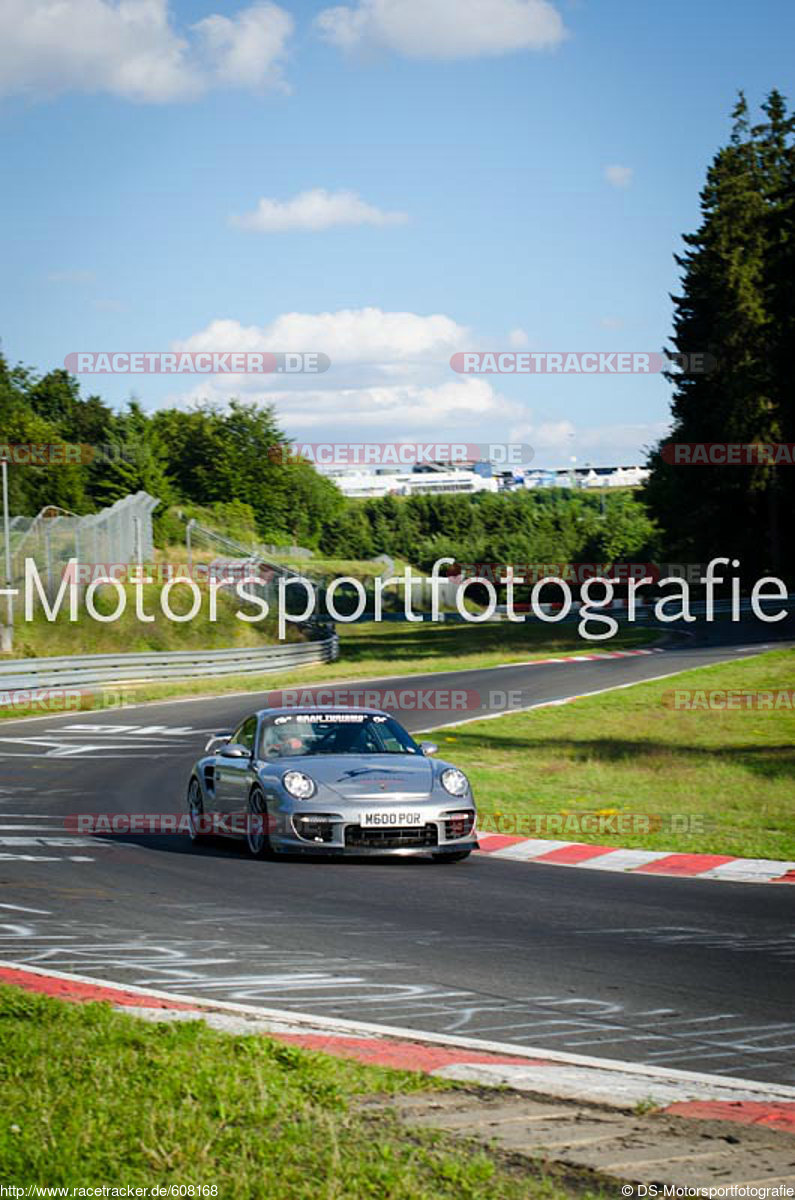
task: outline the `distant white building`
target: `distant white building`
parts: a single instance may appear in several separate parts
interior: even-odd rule
[[[501,477],[499,485],[503,488],[528,488],[551,487],[598,489],[613,487],[640,487],[648,478],[650,473],[648,468],[635,465],[626,466],[543,468],[529,468],[512,474],[506,471]]]
[[[422,494],[455,493],[468,494],[485,491],[495,492],[499,489],[497,479],[485,477],[470,470],[451,467],[424,467],[403,471],[387,468],[366,471],[341,468],[328,468],[322,471],[326,477],[332,479],[347,498],[376,498],[388,495],[403,496]]]
[[[575,469],[575,474],[578,486],[585,488],[620,487],[640,487],[649,477],[651,471],[647,468],[635,465],[629,466],[603,467],[587,467]]]

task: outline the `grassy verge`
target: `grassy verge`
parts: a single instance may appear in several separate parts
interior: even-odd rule
[[[366,1116],[356,1110],[356,1100],[364,1096],[440,1086],[426,1076],[380,1069],[301,1050],[258,1036],[236,1037],[211,1031],[201,1022],[151,1026],[103,1005],[73,1005],[4,986],[0,990],[0,1167],[4,1184],[87,1187],[103,1186],[207,1185],[220,1200],[257,1197],[281,1200],[565,1200],[566,1193],[550,1182],[504,1167],[484,1152],[454,1146],[442,1136],[406,1129],[391,1118]]]
[[[263,647],[277,642],[276,620],[269,619],[253,625],[238,619],[235,614],[238,608],[249,613],[256,610],[222,591],[218,591],[216,621],[209,620],[209,603],[206,589],[201,589],[202,604],[195,617],[183,622],[170,621],[165,615],[160,604],[161,584],[153,584],[141,586],[142,610],[152,621],[139,621],[136,611],[136,587],[124,585],[126,605],[118,620],[107,622],[95,620],[79,605],[77,622],[70,622],[67,600],[54,621],[48,621],[42,607],[37,604],[29,621],[23,621],[19,614],[15,629],[14,658],[90,654],[162,652],[182,650]],[[170,605],[177,615],[190,612],[193,599],[187,585],[176,585],[171,592]],[[110,587],[99,589],[95,599],[97,611],[104,616],[114,614],[119,602],[116,593]],[[296,637],[295,630],[288,627],[288,632]]]
[[[432,624],[369,623],[339,626],[341,653],[339,662],[276,673],[200,678],[177,681],[135,683],[129,686],[109,688],[105,702],[100,695],[86,695],[74,709],[85,711],[121,702],[135,702],[195,696],[264,691],[305,684],[485,668],[561,654],[591,653],[600,646],[578,638],[574,624],[553,632],[543,625],[510,626],[504,622],[485,626]],[[657,639],[657,632],[636,628],[621,633],[602,649],[641,647]],[[41,714],[43,709],[4,705],[0,685],[0,720]],[[195,642],[186,642],[160,649],[194,648]],[[123,648],[114,642],[101,650],[109,653]],[[130,652],[139,647],[128,643]]]
[[[795,716],[792,710],[676,710],[665,702],[673,689],[733,690],[751,693],[792,690],[795,683],[795,651],[782,649],[744,661],[689,671],[673,679],[643,684],[562,707],[538,710],[433,733],[444,757],[449,757],[469,773],[487,830],[600,844],[795,860]],[[611,816],[627,818],[630,813],[658,818],[648,831],[640,821],[637,832],[610,833]],[[602,814],[602,827],[583,831],[578,820],[584,814]],[[552,818],[539,828],[533,817]]]

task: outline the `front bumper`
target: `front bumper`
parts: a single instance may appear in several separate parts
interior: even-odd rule
[[[289,805],[274,815],[275,819],[270,839],[273,850],[279,852],[359,856],[364,855],[392,855],[404,857],[426,854],[460,853],[478,848],[475,827],[476,814],[471,802],[458,806],[426,802],[409,806],[421,815],[421,821],[411,824],[392,824],[381,827],[371,827],[362,823],[364,812],[374,806],[344,804],[333,809],[307,804]]]

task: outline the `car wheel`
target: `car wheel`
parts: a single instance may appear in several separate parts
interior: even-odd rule
[[[435,862],[453,863],[463,860],[469,857],[471,851],[468,850],[450,853],[434,853],[432,856]]]
[[[198,779],[193,777],[190,782],[188,790],[188,830],[190,839],[195,845],[207,841],[206,834],[201,831],[201,824],[204,817],[204,807],[201,789]]]
[[[268,814],[264,794],[256,787],[249,796],[248,809],[248,818],[246,824],[246,840],[249,852],[252,856],[257,858],[266,856],[270,850],[270,840],[268,834]]]

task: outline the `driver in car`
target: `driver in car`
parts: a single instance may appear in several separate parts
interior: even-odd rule
[[[269,758],[286,757],[306,753],[306,747],[303,737],[299,736],[297,729],[286,726],[271,726],[266,729],[264,740],[264,755]]]

